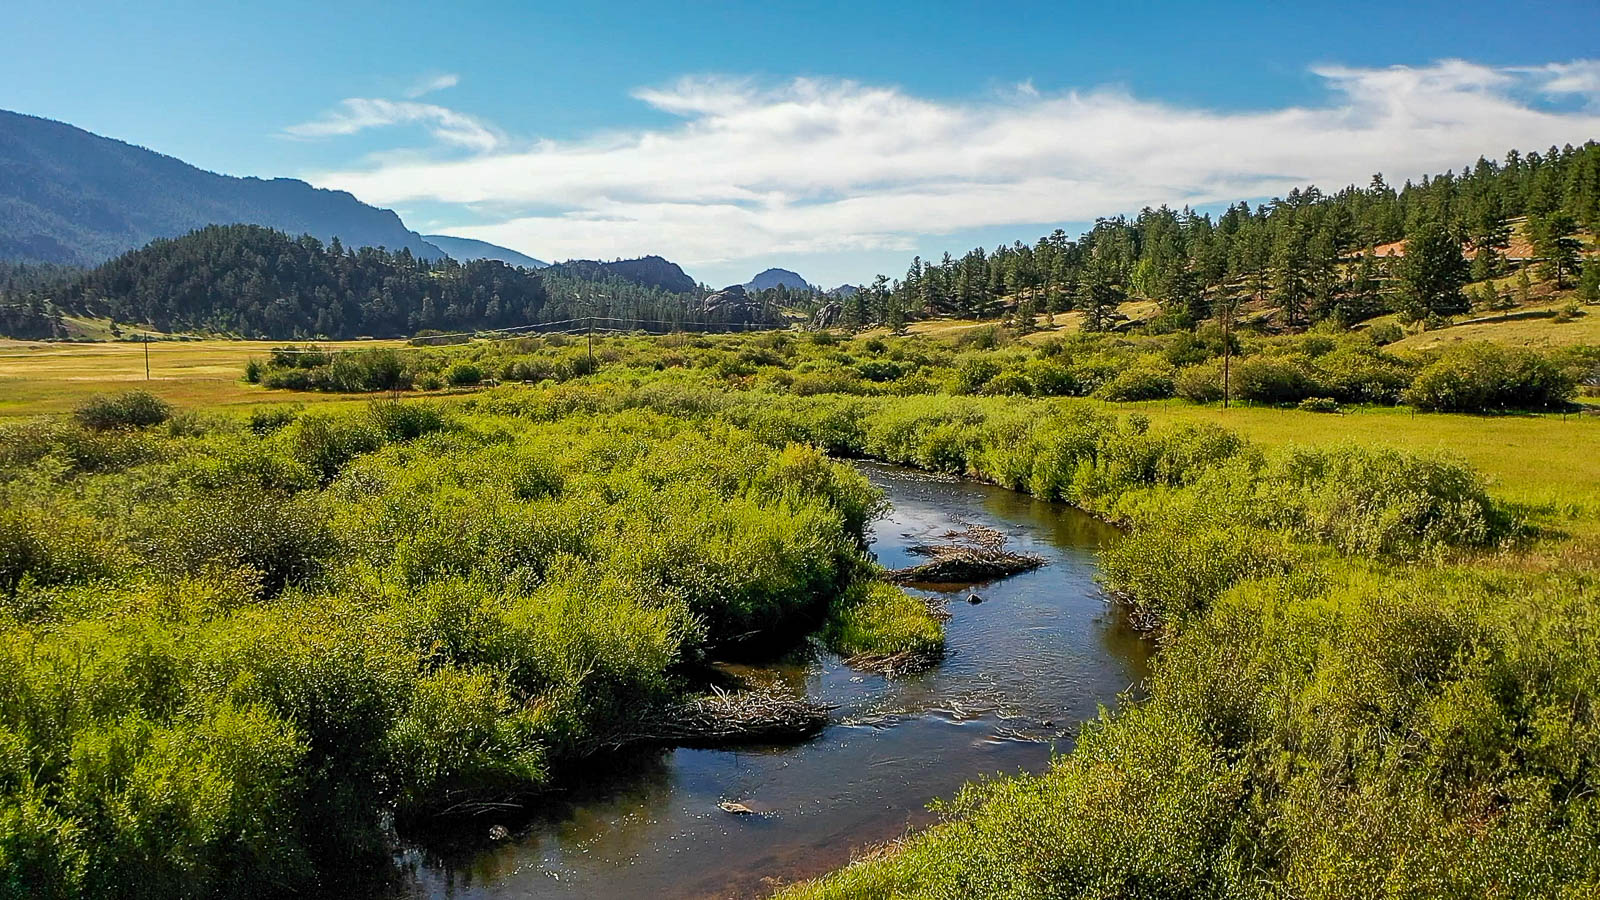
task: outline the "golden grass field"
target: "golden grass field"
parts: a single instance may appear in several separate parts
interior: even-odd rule
[[[139,387],[147,389],[180,407],[232,405],[272,402],[314,402],[345,399],[332,395],[268,391],[241,381],[246,360],[263,356],[278,343],[228,340],[154,341],[148,345],[150,379],[146,381],[145,344],[128,342],[60,343],[0,340],[0,418],[67,412],[93,394]],[[360,346],[399,346],[401,342],[366,341],[319,344],[327,347]]]

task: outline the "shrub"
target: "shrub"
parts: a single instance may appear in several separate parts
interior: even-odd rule
[[[1339,413],[1340,409],[1338,402],[1332,398],[1318,397],[1313,397],[1301,401],[1297,407],[1301,411],[1321,413]]]
[[[1080,393],[1080,388],[1072,373],[1066,368],[1049,359],[1036,359],[1028,363],[1024,369],[1024,374],[1034,386],[1036,393],[1041,396],[1073,396]]]
[[[1563,406],[1575,397],[1576,385],[1572,375],[1536,352],[1484,343],[1458,345],[1443,351],[1437,359],[1423,368],[1405,394],[1405,400],[1419,409],[1449,412],[1480,412],[1508,409],[1545,409]]]
[[[1224,395],[1223,380],[1223,370],[1221,361],[1214,361],[1180,369],[1174,380],[1174,389],[1178,396],[1196,403],[1210,403],[1222,400]]]
[[[266,374],[263,380],[264,386],[271,389],[306,391],[314,389],[314,380],[310,371],[297,368],[273,370]]]
[[[1147,360],[1125,369],[1116,376],[1099,387],[1094,393],[1095,397],[1112,402],[1132,402],[1170,398],[1175,393],[1174,370],[1165,364],[1159,365]]]
[[[987,380],[982,389],[982,394],[994,396],[1030,396],[1034,391],[1034,386],[1028,378],[1019,372],[1013,371],[1004,371]]]
[[[1278,404],[1295,403],[1315,394],[1320,389],[1304,356],[1267,357],[1258,355],[1246,357],[1234,361],[1231,380],[1234,394],[1239,399]]]
[[[1404,331],[1399,325],[1393,322],[1384,322],[1372,325],[1367,332],[1375,344],[1381,346],[1397,342],[1404,337]]]
[[[442,429],[445,425],[444,416],[437,407],[420,402],[407,403],[397,400],[375,402],[369,405],[368,414],[374,424],[388,441],[407,441]]]
[[[450,367],[446,372],[445,379],[451,386],[474,386],[480,384],[484,378],[482,370],[475,364],[467,362],[458,362]]]
[[[152,556],[164,571],[176,575],[218,569],[248,568],[254,574],[262,592],[270,597],[288,585],[305,582],[320,572],[324,561],[336,551],[327,515],[314,495],[289,498],[249,494],[241,490],[226,494],[197,496],[178,505],[154,527]]]
[[[1347,348],[1333,351],[1317,358],[1314,365],[1315,377],[1318,388],[1331,398],[1339,402],[1354,403],[1396,404],[1414,376],[1408,366],[1399,360],[1383,354]]]
[[[500,799],[509,793],[541,784],[547,775],[541,741],[543,721],[537,709],[518,702],[500,674],[480,669],[466,670],[447,668],[422,677],[413,689],[408,710],[386,737],[387,752],[399,791],[400,815],[413,816],[480,797]]]
[[[980,393],[991,380],[1000,374],[1001,367],[993,358],[983,354],[969,354],[959,360],[956,367],[956,389],[959,393],[970,394]]]
[[[309,415],[302,416],[295,426],[285,432],[291,436],[294,456],[314,471],[323,483],[330,482],[349,461],[359,455],[377,449],[382,443],[381,435],[373,426],[362,420],[323,414]]]
[[[89,429],[101,431],[119,428],[140,428],[165,423],[171,416],[171,406],[161,399],[145,390],[132,390],[114,395],[99,395],[88,400],[78,406],[74,413],[74,417],[78,423]]]
[[[259,407],[252,409],[248,421],[248,427],[255,435],[264,436],[273,433],[290,424],[297,418],[301,410],[300,406],[290,406],[286,407]]]
[[[842,656],[884,659],[903,655],[918,661],[925,661],[942,653],[944,642],[943,627],[938,617],[931,612],[926,602],[895,586],[879,582],[866,582],[855,587],[838,602],[823,631],[823,639],[829,648]]]
[[[11,597],[21,589],[79,582],[112,575],[117,555],[103,542],[90,523],[74,515],[30,509],[9,504],[0,507],[0,597]]]

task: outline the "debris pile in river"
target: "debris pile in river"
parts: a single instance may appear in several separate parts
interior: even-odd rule
[[[766,687],[730,692],[714,686],[711,693],[692,698],[669,709],[644,724],[639,733],[629,736],[628,742],[653,742],[694,745],[765,741],[782,741],[802,739],[822,730],[826,725],[831,707],[778,688]]]
[[[995,580],[1042,566],[1045,562],[1042,557],[1005,550],[1006,535],[994,529],[970,523],[963,531],[951,531],[944,534],[945,543],[909,547],[909,552],[930,557],[928,561],[915,566],[891,571],[886,574],[887,580],[902,584],[969,584]]]
[[[930,668],[943,657],[942,646],[938,652],[906,650],[893,653],[877,654],[866,653],[844,658],[844,663],[851,668],[881,674],[890,678],[913,674]]]

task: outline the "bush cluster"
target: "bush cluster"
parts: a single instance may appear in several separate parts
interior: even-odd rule
[[[340,412],[265,411],[164,432],[37,422],[0,428],[0,896],[298,896],[368,890],[387,870],[379,813],[388,809],[403,826],[469,800],[527,795],[549,786],[553,771],[604,746],[697,685],[692,675],[711,656],[789,645],[835,615],[851,646],[930,648],[943,638],[927,608],[884,605],[900,591],[866,583],[874,570],[862,554],[865,526],[882,510],[882,496],[858,473],[805,446],[769,447],[736,427],[637,410],[571,414],[539,423],[407,400]],[[152,450],[113,467],[76,465],[80,440],[145,440]]]
[[[1278,337],[1229,337],[1233,350],[1225,379],[1221,334],[1121,335],[1080,334],[1029,345],[993,339],[993,328],[962,333],[954,342],[908,337],[800,341],[784,331],[757,335],[676,335],[663,338],[613,337],[598,339],[593,357],[557,335],[394,350],[323,351],[313,347],[279,349],[264,363],[254,360],[245,377],[281,389],[359,392],[473,387],[487,383],[561,383],[597,374],[616,381],[686,379],[721,388],[762,388],[802,396],[843,394],[889,396],[942,393],[987,396],[1080,396],[1125,403],[1176,398],[1202,403],[1220,402],[1226,392],[1235,401],[1287,406],[1318,398],[1348,405],[1414,403],[1454,411],[1550,408],[1564,404],[1563,372],[1580,381],[1585,373],[1568,373],[1572,351],[1514,353],[1522,376],[1483,390],[1441,388],[1439,372],[1419,381],[1423,369],[1439,369],[1443,360],[1390,353],[1372,334],[1313,334]],[[1488,358],[1502,351],[1473,345],[1476,354]],[[1478,364],[1457,360],[1455,369],[1472,369]]]
[[[1577,395],[1577,383],[1572,373],[1559,367],[1551,360],[1531,351],[1488,344],[1466,344],[1447,349],[1420,371],[1404,396],[1407,403],[1424,410],[1450,412],[1477,412],[1516,409],[1546,409],[1563,407]]]

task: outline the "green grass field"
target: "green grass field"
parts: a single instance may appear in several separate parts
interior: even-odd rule
[[[217,340],[186,341],[156,341],[148,344],[149,380],[146,379],[146,345],[129,342],[64,343],[0,340],[0,417],[25,416],[66,412],[96,393],[142,387],[181,407],[232,405],[272,402],[321,402],[345,399],[331,396],[270,392],[244,383],[241,376],[247,359],[265,356],[268,350],[283,343]],[[400,342],[371,341],[324,344],[330,347],[398,346]]]
[[[1363,408],[1335,415],[1262,407],[1199,405],[1175,401],[1112,405],[1118,409],[1140,411],[1156,422],[1205,422],[1221,425],[1262,444],[1321,444],[1344,442],[1422,452],[1442,452],[1459,457],[1489,479],[1491,491],[1509,501],[1570,510],[1600,527],[1600,464],[1595,455],[1600,443],[1600,415],[1476,415],[1416,413],[1407,408]]]

